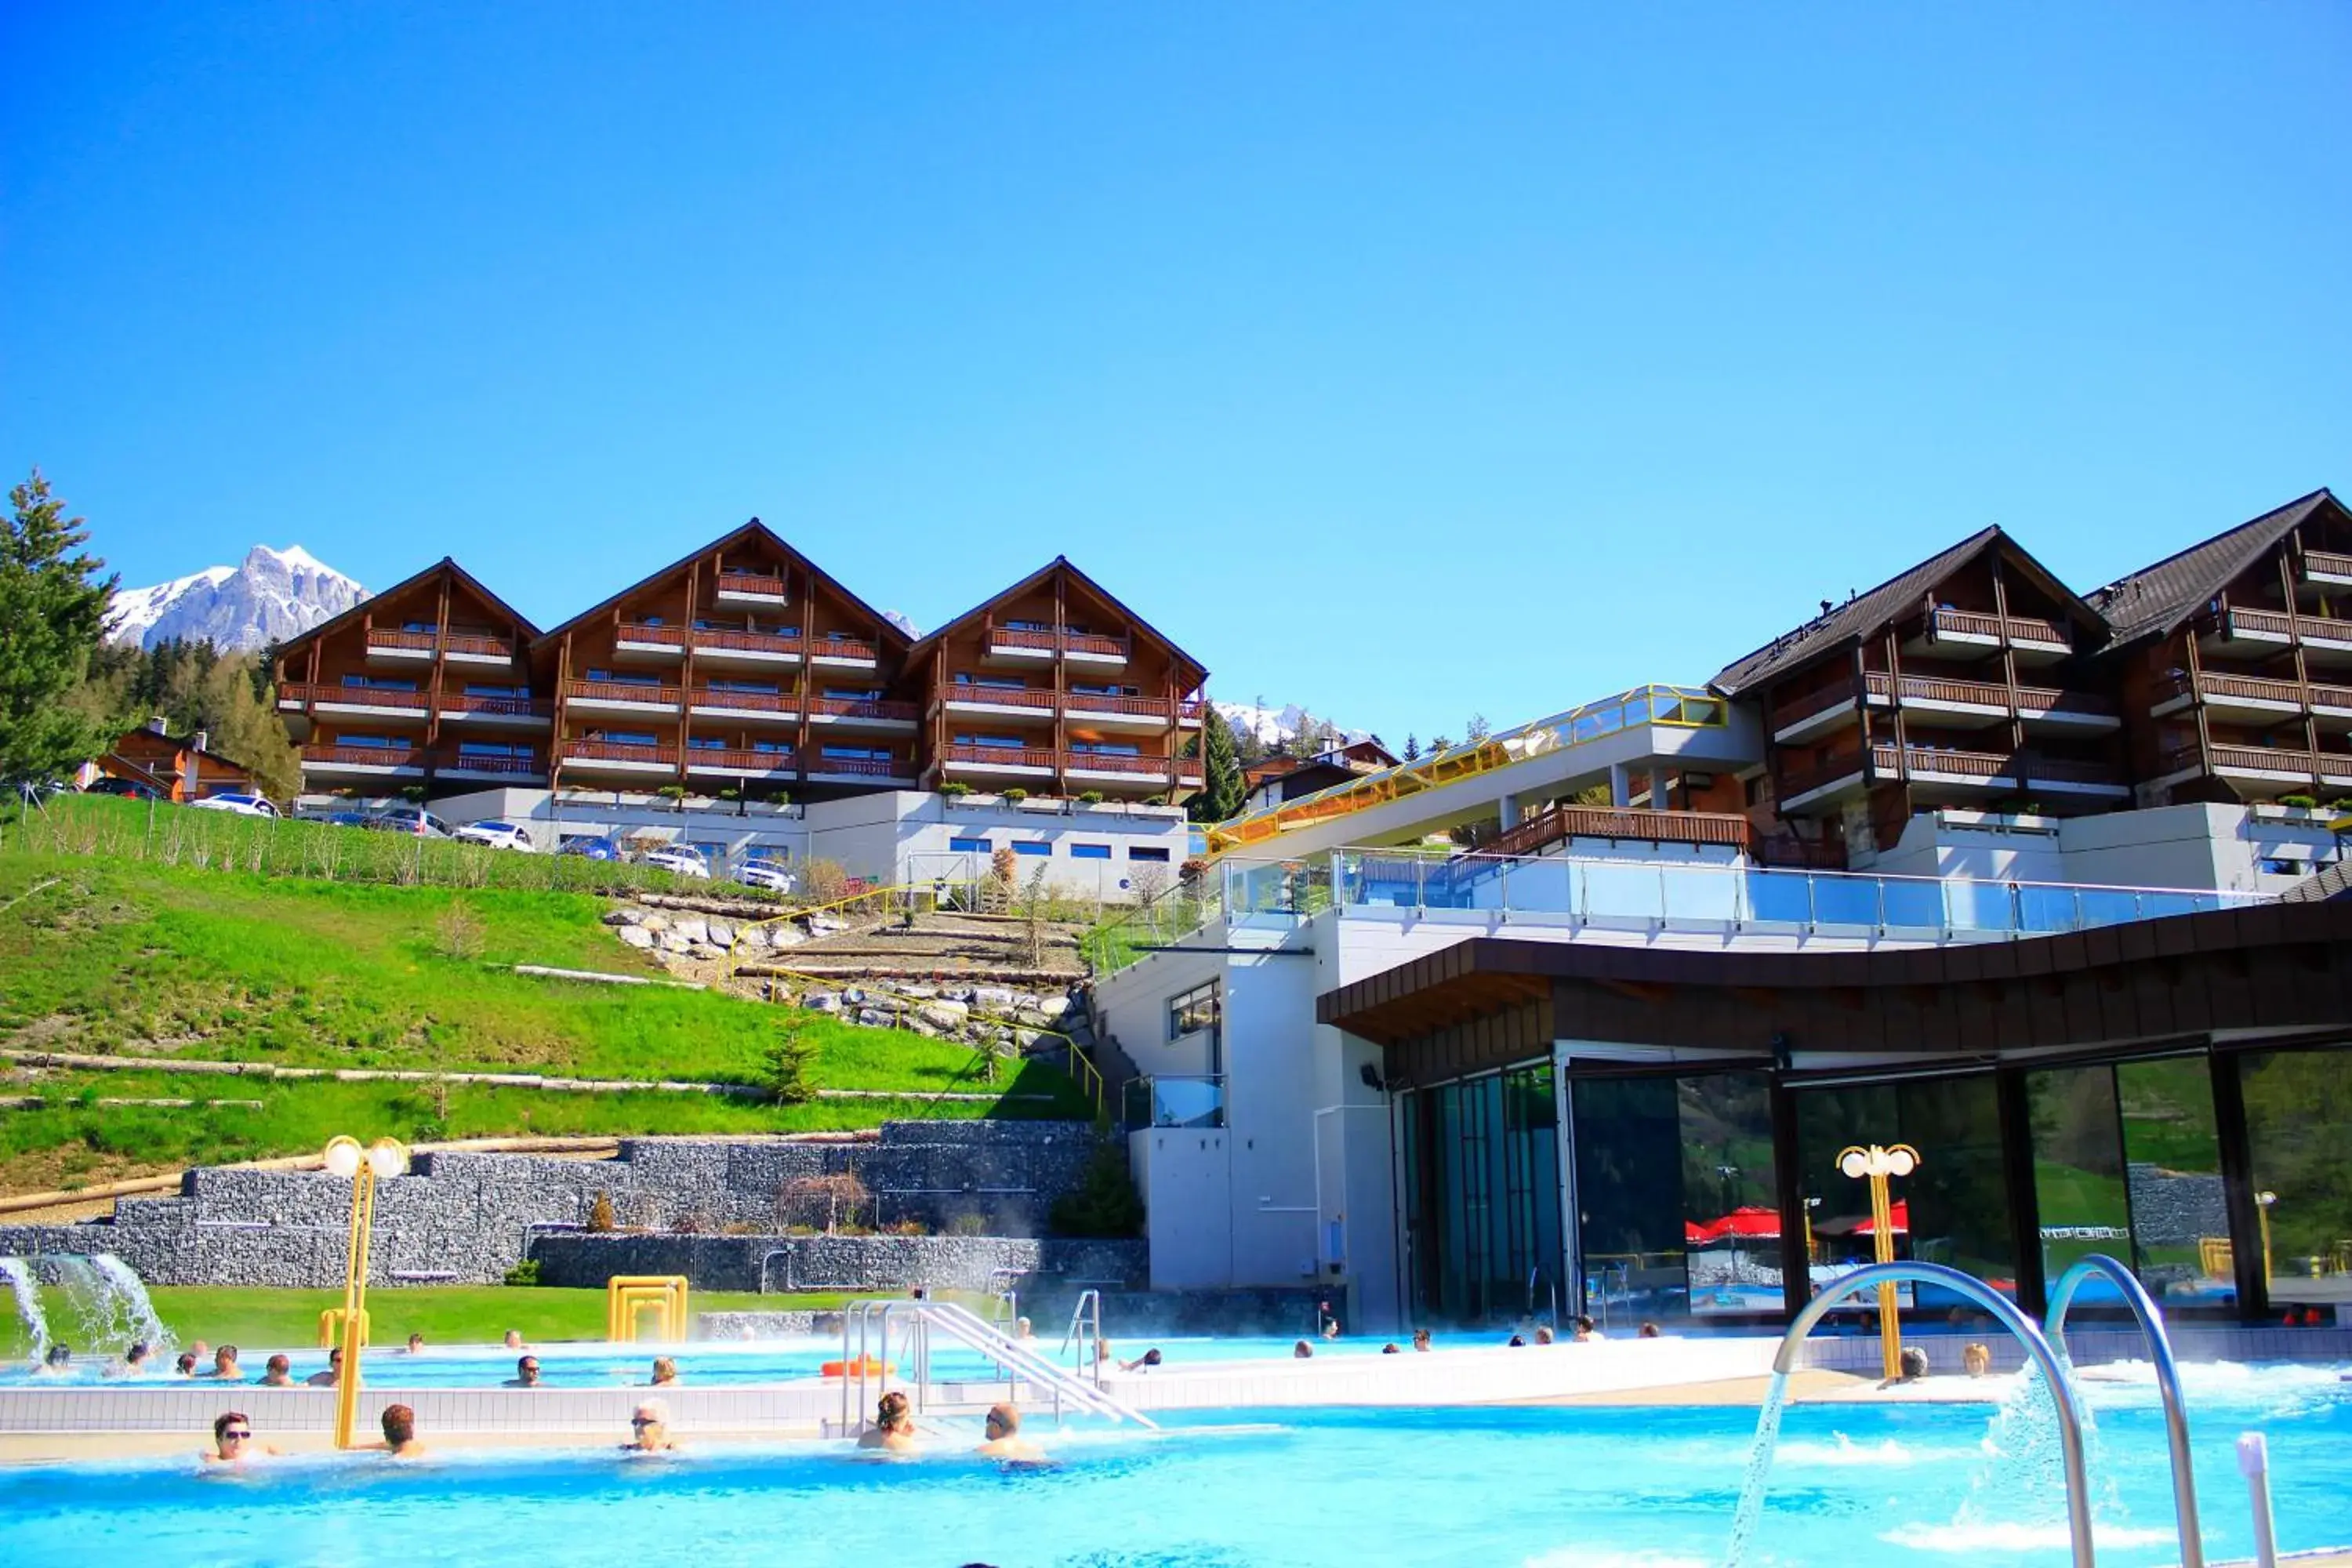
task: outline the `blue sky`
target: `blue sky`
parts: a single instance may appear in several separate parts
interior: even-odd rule
[[[293,542],[377,586],[448,552],[548,622],[756,513],[866,596],[930,626],[1065,552],[1209,663],[1220,696],[1295,700],[1391,738],[1518,721],[1645,679],[1696,680],[1843,594],[1996,521],[2084,589],[2322,484],[2352,489],[2352,172],[2340,89],[2352,73],[2352,9],[2335,5],[2158,6],[584,5],[5,6],[0,38],[0,468],[42,465],[131,584]]]

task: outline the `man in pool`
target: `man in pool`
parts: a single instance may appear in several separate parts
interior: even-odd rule
[[[210,1378],[232,1381],[242,1381],[243,1375],[238,1361],[239,1351],[236,1345],[225,1342],[215,1352],[213,1370],[207,1374]]]
[[[396,1459],[411,1459],[425,1457],[429,1450],[415,1436],[415,1410],[404,1404],[392,1404],[383,1408],[380,1419],[384,1442],[376,1447]]]
[[[666,1400],[656,1397],[640,1402],[635,1407],[631,1422],[632,1440],[622,1447],[625,1452],[645,1454],[678,1451],[682,1446],[668,1435],[668,1408]]]
[[[267,1360],[264,1375],[258,1380],[261,1386],[282,1387],[294,1386],[290,1372],[290,1358],[282,1352],[273,1354]]]
[[[883,1394],[878,1401],[873,1426],[860,1434],[857,1445],[860,1449],[877,1449],[892,1453],[912,1454],[919,1451],[909,1399],[903,1392],[892,1391]]]
[[[975,1451],[981,1456],[1004,1460],[1033,1463],[1044,1460],[1046,1456],[1037,1446],[1020,1436],[1021,1419],[1018,1411],[1010,1404],[1000,1403],[991,1407],[984,1419],[985,1440]]]
[[[1588,1342],[1603,1338],[1593,1321],[1590,1316],[1579,1315],[1572,1319],[1574,1342],[1580,1343]]]
[[[541,1386],[541,1367],[538,1360],[534,1355],[526,1354],[518,1359],[516,1377],[505,1381],[503,1386],[513,1388],[531,1388]]]
[[[421,1333],[412,1332],[407,1338],[405,1353],[412,1355],[422,1354],[425,1349],[425,1338]]]
[[[255,1441],[250,1419],[243,1412],[230,1411],[217,1416],[213,1426],[214,1447],[201,1457],[207,1466],[236,1466],[254,1458],[278,1455],[277,1447]]]
[[[1036,1342],[1036,1339],[1030,1318],[1024,1316],[1016,1320],[1013,1337],[1015,1342],[1023,1344],[1033,1344]]]
[[[340,1380],[342,1354],[341,1346],[331,1347],[328,1366],[321,1371],[311,1374],[305,1380],[307,1386],[322,1387],[335,1387]]]
[[[65,1376],[70,1374],[71,1347],[64,1342],[56,1342],[49,1346],[44,1356],[42,1363],[37,1370],[36,1374],[46,1376]]]
[[[1552,1345],[1556,1340],[1555,1332],[1549,1325],[1537,1325],[1535,1331],[1535,1343],[1539,1346]]]
[[[1412,1350],[1417,1352],[1427,1352],[1433,1349],[1432,1331],[1425,1328],[1413,1330],[1411,1342]]]
[[[1295,1342],[1293,1352],[1294,1359],[1311,1359],[1315,1353],[1313,1346],[1307,1340],[1300,1340]]]

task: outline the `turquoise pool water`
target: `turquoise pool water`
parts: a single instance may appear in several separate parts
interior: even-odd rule
[[[1234,1412],[1189,1417],[1160,1436],[1036,1428],[1061,1462],[1050,1469],[1008,1471],[961,1454],[969,1436],[948,1432],[919,1460],[875,1460],[835,1445],[718,1449],[634,1462],[607,1450],[458,1455],[411,1468],[363,1457],[279,1460],[236,1477],[202,1476],[189,1460],[0,1470],[0,1557],[13,1563],[301,1563],[528,1562],[537,1568],[593,1563],[996,1565],[1070,1568],[1407,1563],[1667,1568],[1719,1563],[1748,1457],[1754,1413],[1738,1409]],[[1789,1413],[1767,1516],[1748,1563],[1803,1568],[1897,1562],[1985,1568],[2064,1562],[2063,1512],[2043,1427],[2024,1413],[1974,1405],[1801,1406]],[[2332,1368],[2213,1369],[2193,1371],[2192,1415],[2210,1552],[2221,1558],[2251,1552],[2246,1496],[2231,1454],[2238,1432],[2259,1427],[2270,1436],[2283,1549],[2352,1542],[2352,1391]],[[2101,1563],[2132,1568],[2175,1562],[2161,1426],[2147,1385],[2095,1384]]]

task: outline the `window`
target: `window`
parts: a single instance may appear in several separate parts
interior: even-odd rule
[[[1015,840],[1010,846],[1018,856],[1049,857],[1052,853],[1052,843],[1046,840]]]
[[[436,623],[412,620],[404,622],[401,629],[404,632],[437,635],[440,629]]]
[[[1129,861],[1166,863],[1171,858],[1167,847],[1130,846],[1126,852]]]
[[[1072,694],[1114,697],[1137,697],[1141,695],[1139,688],[1132,685],[1122,685],[1115,683],[1091,683],[1072,681],[1068,689]]]
[[[586,679],[592,681],[617,685],[653,687],[659,685],[659,678],[652,674],[592,668],[587,671]]]
[[[771,740],[755,740],[751,749],[755,752],[780,755],[790,755],[793,749],[790,743]]]
[[[1139,749],[1136,744],[1129,742],[1072,742],[1070,748],[1073,752],[1121,756],[1140,756]]]
[[[822,693],[828,700],[856,701],[866,701],[873,700],[877,694],[873,689],[860,689],[824,687]]]
[[[405,751],[409,749],[409,742],[405,740],[379,735],[348,734],[339,738],[334,743],[349,747]]]
[[[478,742],[461,742],[458,750],[460,756],[511,758],[528,761],[532,754],[529,745]]]
[[[826,744],[822,747],[821,755],[826,759],[865,761],[889,762],[893,760],[892,755],[887,750],[849,745]]]
[[[1108,844],[1075,843],[1069,847],[1069,857],[1076,859],[1109,860],[1112,857],[1111,847]]]
[[[527,686],[495,685],[468,682],[464,687],[464,694],[470,697],[529,699],[530,692]]]
[[[989,853],[991,849],[990,840],[983,837],[952,837],[950,841],[950,851],[961,853]]]
[[[727,749],[724,740],[717,738],[690,737],[687,743],[689,750],[719,751]]]
[[[1004,622],[1005,629],[1030,632],[1048,632],[1053,628],[1044,621],[1012,619]]]
[[[1221,1016],[1219,983],[1212,981],[1171,998],[1168,1005],[1168,1038],[1172,1041],[1190,1034],[1218,1026]]]
[[[625,731],[607,731],[589,737],[604,743],[614,745],[652,747],[659,744],[658,737],[651,732]]]
[[[1019,750],[1024,748],[1024,742],[1018,736],[959,734],[953,737],[953,742],[958,745]]]
[[[647,615],[640,617],[639,624],[649,626],[660,626],[666,625],[665,617],[656,615]]]

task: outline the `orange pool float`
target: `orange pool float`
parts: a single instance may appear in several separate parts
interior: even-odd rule
[[[896,1375],[895,1363],[887,1363],[876,1357],[868,1355],[862,1362],[836,1360],[824,1362],[821,1365],[821,1375],[827,1377],[838,1377],[853,1375],[870,1377]]]

